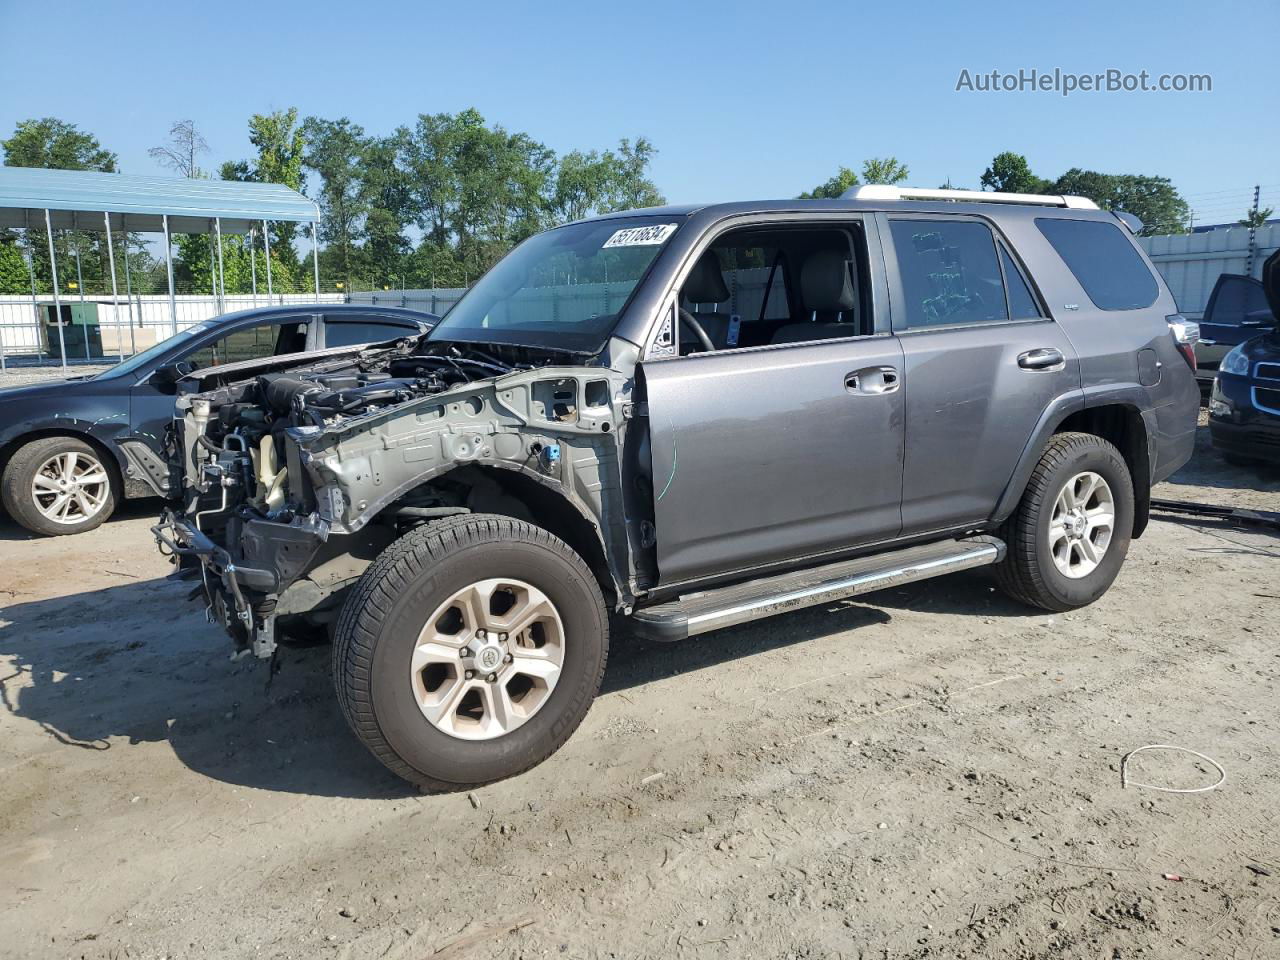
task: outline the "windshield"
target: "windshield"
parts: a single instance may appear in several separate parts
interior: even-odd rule
[[[91,379],[107,379],[122,376],[126,374],[136,374],[147,371],[149,366],[159,357],[197,337],[210,329],[212,325],[209,321],[191,327],[136,354],[113,367],[97,375]]]
[[[547,231],[524,242],[486,273],[431,332],[430,340],[479,342],[548,347],[593,354],[601,349],[616,324],[618,316],[662,249],[680,224],[672,217],[642,216],[579,223]]]

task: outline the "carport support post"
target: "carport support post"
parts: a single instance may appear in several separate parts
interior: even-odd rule
[[[248,234],[251,271],[251,287],[253,299],[253,306],[256,308],[258,304],[257,297],[256,274],[256,255],[255,230],[251,227]]]
[[[56,253],[49,209],[44,210],[50,257],[50,261],[56,324],[59,343],[61,364],[64,374],[68,373],[65,346],[65,341],[62,324],[60,297],[58,290],[58,282],[56,262]]]
[[[36,325],[35,335],[36,333],[37,356],[43,359],[43,351],[42,338],[40,334],[41,314],[38,302],[38,297],[36,279],[34,267],[34,244],[31,239],[30,226],[26,227],[27,249],[27,264],[28,264],[34,314]]]
[[[134,306],[131,285],[130,265],[128,258],[128,234],[126,217],[122,213],[122,248],[125,271],[126,287],[126,298],[128,305],[128,313],[131,348],[131,354],[137,352],[134,328]],[[139,302],[138,309],[139,325],[141,322],[141,306]]]
[[[123,339],[119,334],[120,319],[119,314],[118,292],[113,243],[111,232],[110,214],[104,211],[104,219],[108,258],[110,269],[113,309],[114,313],[118,353],[120,361],[124,360]]]
[[[319,240],[318,236],[319,222],[319,210],[317,204],[316,209],[316,219],[313,224],[312,230],[313,242],[313,268],[315,288],[315,298],[317,303],[320,302],[320,281],[318,257],[319,249]]]
[[[177,335],[176,302],[172,254],[172,247],[167,214],[162,214],[162,223],[165,242],[165,249],[167,273],[168,292],[170,305],[171,323],[171,335]]]
[[[215,218],[215,228],[217,247],[218,285],[219,312],[222,313],[226,311],[225,300],[225,280],[222,243],[222,237],[220,225],[220,218]]]
[[[268,222],[263,219],[264,241],[268,294],[268,304],[270,305],[273,293],[270,243]]]

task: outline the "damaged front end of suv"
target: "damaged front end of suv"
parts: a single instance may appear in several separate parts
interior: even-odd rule
[[[230,634],[238,654],[270,658],[282,639],[331,633],[346,594],[373,561],[393,542],[422,524],[455,514],[492,514],[533,521],[552,530],[582,556],[619,607],[630,605],[634,580],[625,524],[605,519],[624,516],[619,469],[631,410],[631,379],[610,365],[610,351],[631,349],[616,340],[591,357],[543,347],[423,340],[341,354],[294,358],[294,363],[245,364],[203,372],[198,391],[179,396],[172,454],[181,463],[182,501],[153,528],[161,548],[186,569],[199,571],[207,614]]]

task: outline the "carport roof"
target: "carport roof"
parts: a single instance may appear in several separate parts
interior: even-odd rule
[[[279,184],[129,175],[109,173],[12,167],[0,167],[0,227],[44,226],[44,210],[48,209],[54,229],[103,230],[103,212],[109,213],[113,230],[156,232],[163,230],[161,216],[168,213],[172,233],[212,233],[214,218],[220,218],[223,233],[247,233],[250,227],[263,220],[314,222],[318,219],[315,203],[296,191]]]

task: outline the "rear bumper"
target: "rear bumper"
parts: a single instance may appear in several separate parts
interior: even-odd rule
[[[1256,423],[1235,424],[1210,417],[1209,425],[1211,443],[1214,448],[1243,457],[1280,462],[1280,417],[1274,426],[1268,423]]]

